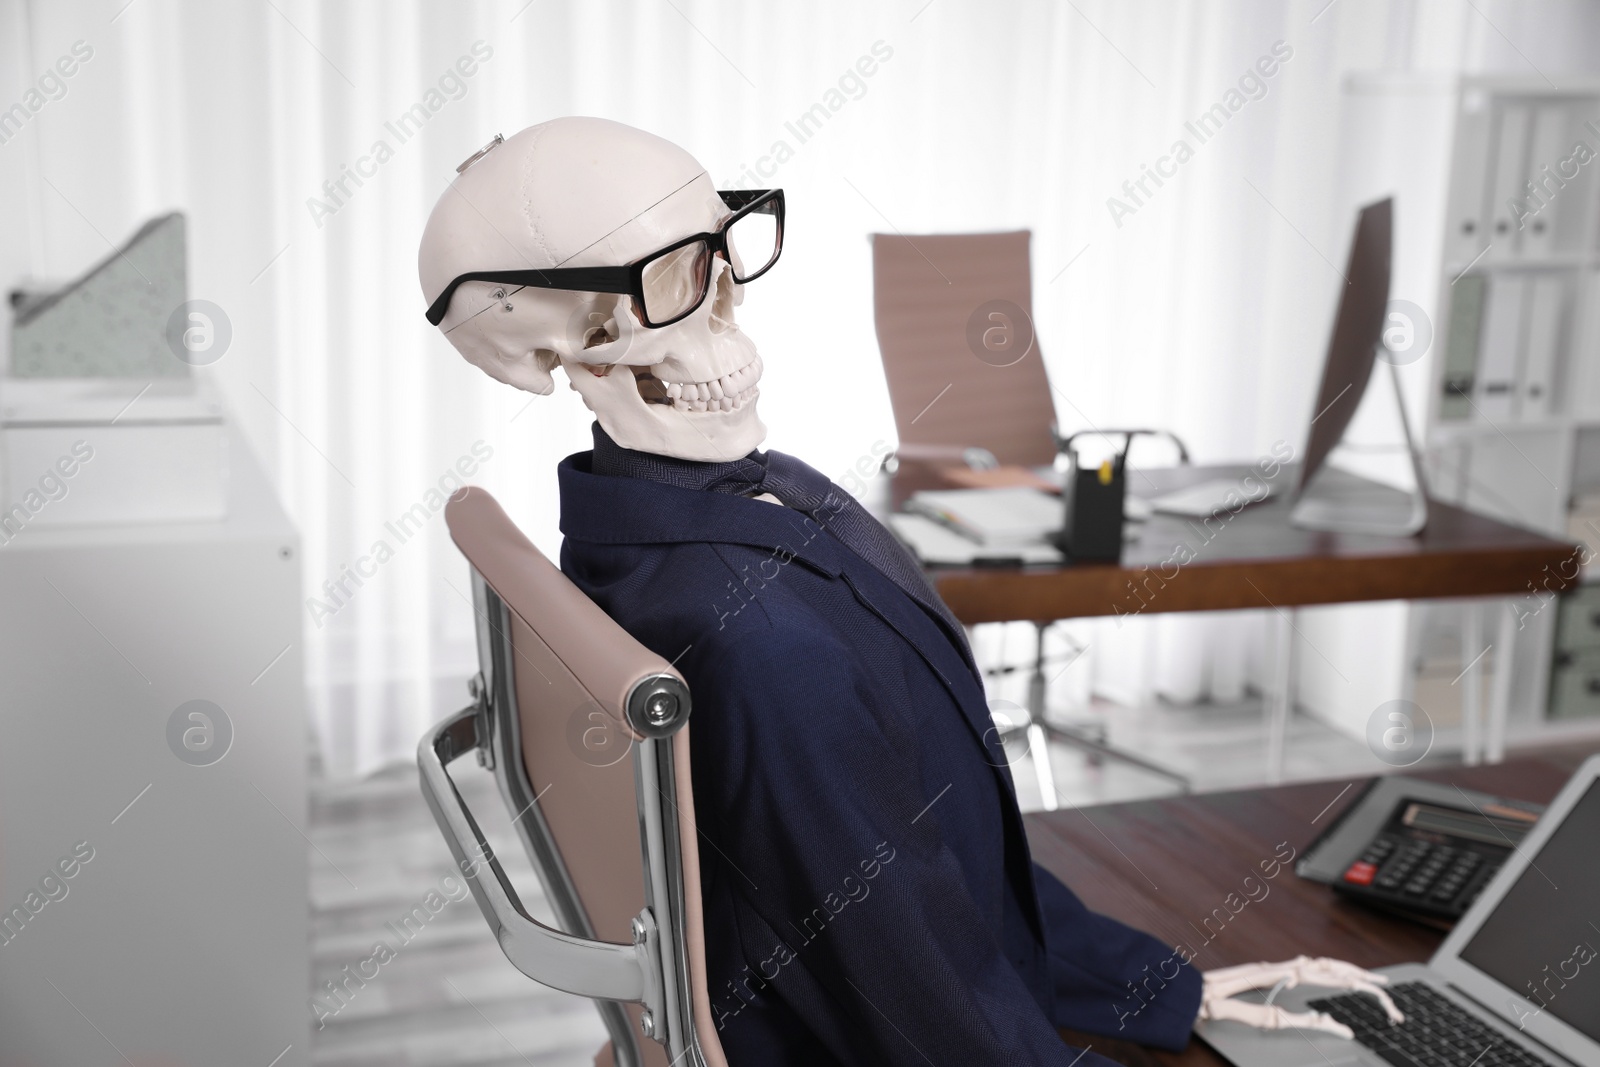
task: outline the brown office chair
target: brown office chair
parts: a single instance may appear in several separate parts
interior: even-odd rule
[[[434,727],[419,745],[418,759],[424,796],[487,922],[511,963],[536,982],[595,1000],[611,1039],[596,1059],[597,1067],[726,1067],[707,995],[697,844],[690,776],[688,687],[672,666],[627,635],[527,540],[488,493],[472,486],[454,495],[445,509],[451,536],[471,564],[480,670],[471,687],[475,702]],[[470,751],[493,772],[518,834],[538,873],[561,930],[548,927],[529,917],[449,775],[448,763]]]
[[[1055,418],[1049,383],[1032,322],[1029,231],[943,235],[872,235],[876,330],[899,438],[897,483],[915,488],[964,483],[950,477],[950,469],[992,461],[1011,467],[1049,466],[1057,453],[1052,433]]]
[[[1057,451],[1054,406],[1031,311],[1030,231],[937,235],[872,234],[876,330],[899,438],[895,497],[923,488],[977,485],[963,468],[999,466],[1024,469],[1052,465]],[[1046,739],[1083,749],[1093,760],[1109,758],[1140,767],[1189,789],[1187,777],[1105,742],[1100,724],[1089,722],[1066,729],[1045,719],[1044,621],[1038,621],[1026,721],[1003,728],[1004,735],[1026,734],[1045,808],[1057,807]]]

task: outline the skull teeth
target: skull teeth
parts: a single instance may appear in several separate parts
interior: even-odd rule
[[[761,360],[758,356],[749,364],[718,378],[702,382],[664,382],[651,376],[640,377],[641,392],[652,402],[672,404],[674,410],[686,412],[729,412],[737,410],[755,400],[759,394],[758,385],[762,368]]]
[[[759,387],[753,386],[735,395],[726,395],[720,399],[674,400],[673,405],[675,410],[687,412],[729,412],[737,410],[754,401],[759,395]]]

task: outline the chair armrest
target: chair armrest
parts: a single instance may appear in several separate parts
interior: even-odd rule
[[[1149,436],[1164,437],[1172,442],[1178,454],[1179,464],[1186,466],[1191,463],[1191,458],[1183,441],[1172,431],[1153,429],[1092,429],[1079,431],[1064,437],[1052,426],[1052,434],[1058,454],[1068,452],[1074,439],[1089,436],[1105,437],[1121,435],[1124,439],[1122,456],[1124,460],[1135,436]]]
[[[418,758],[422,793],[483,915],[508,959],[523,974],[544,985],[582,997],[641,1002],[649,1009],[660,1007],[660,969],[655,924],[647,909],[635,922],[636,944],[624,945],[573,936],[539,923],[527,914],[486,839],[448,774],[447,763],[481,747],[486,740],[479,734],[482,712],[477,704],[466,707],[430,730],[419,745]]]

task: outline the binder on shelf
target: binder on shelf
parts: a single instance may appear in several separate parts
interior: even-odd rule
[[[1557,412],[1555,381],[1564,331],[1567,286],[1565,275],[1558,273],[1539,274],[1527,281],[1527,324],[1517,417],[1525,420],[1542,418]]]
[[[1475,273],[1461,276],[1452,287],[1439,412],[1440,420],[1466,420],[1472,416],[1472,397],[1477,366],[1487,278],[1482,274]]]
[[[1515,198],[1522,210],[1512,215],[1520,233],[1522,258],[1547,257],[1555,253],[1555,239],[1564,217],[1574,205],[1567,194],[1566,182],[1557,171],[1567,152],[1571,111],[1565,103],[1544,103],[1533,110],[1530,148],[1521,194]]]
[[[1488,258],[1499,260],[1516,258],[1519,253],[1520,237],[1513,207],[1525,199],[1525,175],[1527,171],[1530,110],[1526,104],[1505,103],[1498,110],[1495,139],[1494,165],[1488,212],[1492,228],[1490,235],[1493,243]]]
[[[1502,274],[1492,277],[1487,290],[1472,400],[1478,417],[1494,424],[1515,417],[1519,376],[1518,371],[1528,282],[1517,274]]]
[[[1600,423],[1600,361],[1595,350],[1600,344],[1600,271],[1583,270],[1571,272],[1572,298],[1570,302],[1567,350],[1560,387],[1563,394],[1563,408],[1569,416],[1584,423]]]
[[[1489,187],[1491,131],[1491,111],[1482,93],[1465,95],[1457,121],[1455,155],[1455,178],[1452,188],[1448,213],[1446,239],[1447,259],[1462,264],[1473,263],[1489,243],[1491,234],[1485,215],[1486,195]]]
[[[1597,202],[1600,198],[1600,160],[1592,158],[1586,164],[1580,161],[1579,143],[1595,154],[1600,154],[1600,100],[1589,98],[1576,101],[1569,106],[1570,123],[1569,134],[1562,158],[1571,160],[1577,171],[1562,194],[1563,206],[1555,236],[1557,252],[1580,253],[1592,250],[1595,246],[1594,232]]]

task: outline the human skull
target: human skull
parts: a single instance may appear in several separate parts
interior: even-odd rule
[[[609,436],[623,447],[690,460],[728,460],[750,453],[767,433],[755,410],[762,364],[753,343],[737,327],[733,311],[744,295],[724,258],[716,257],[710,292],[695,312],[661,329],[644,327],[628,295],[575,292],[470,281],[458,288],[439,328],[466,359],[500,381],[540,395],[553,392],[552,370],[558,363]],[[470,271],[628,265],[692,233],[714,230],[729,213],[706,172],[686,151],[658,137],[606,119],[570,117],[535,125],[493,146],[467,165],[442,195],[425,227],[418,255],[423,297],[432,302],[453,279]]]

